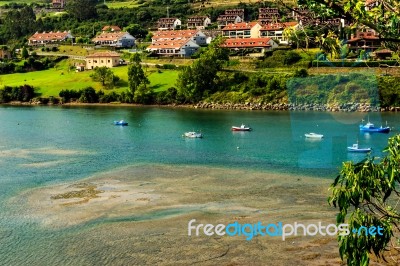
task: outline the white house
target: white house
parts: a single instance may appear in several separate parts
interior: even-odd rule
[[[133,47],[135,44],[135,38],[127,32],[104,32],[92,39],[92,42],[97,45],[115,47],[120,48],[129,47]]]
[[[287,45],[289,43],[287,37],[284,36],[284,30],[288,28],[295,28],[299,27],[299,26],[298,22],[284,22],[280,23],[273,23],[264,25],[260,30],[260,37],[264,37],[271,38],[278,41],[281,44],[285,44]]]
[[[229,24],[236,24],[242,22],[243,20],[240,16],[236,15],[220,15],[217,19],[218,29],[220,29],[228,25]]]
[[[56,32],[45,32],[41,33],[37,32],[28,39],[28,45],[33,46],[38,45],[55,44],[67,41],[68,40],[74,41],[74,38],[69,31],[65,31],[63,32],[58,31]]]
[[[200,47],[200,46],[196,44],[196,43],[189,39],[181,39],[177,40],[161,40],[154,43],[150,45],[146,50],[150,52],[161,56],[173,56],[188,57],[192,55],[198,51]]]
[[[231,38],[256,38],[260,37],[260,32],[259,32],[262,27],[258,22],[248,22],[250,23],[245,22],[241,22],[241,23],[232,24],[228,24],[227,26],[222,29],[223,35],[224,37]]]
[[[211,20],[209,17],[205,16],[192,16],[194,17],[189,17],[187,20],[187,28],[190,29],[194,28],[195,29],[204,29],[209,26],[211,25]]]
[[[158,31],[153,34],[152,41],[153,44],[157,42],[162,41],[185,40],[191,40],[195,43],[200,46],[208,44],[207,43],[206,36],[202,31],[198,30],[167,30],[163,31]]]
[[[160,18],[157,23],[158,27],[158,30],[172,30],[179,29],[181,26],[182,25],[181,20],[180,20],[177,18]]]

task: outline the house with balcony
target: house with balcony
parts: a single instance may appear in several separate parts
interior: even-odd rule
[[[187,28],[190,29],[204,29],[211,25],[211,21],[209,17],[205,16],[192,16],[194,17],[189,17],[187,20]]]
[[[86,69],[91,70],[89,69],[93,69],[97,67],[106,67],[111,68],[119,65],[120,59],[120,54],[119,54],[115,52],[108,51],[106,52],[100,52],[96,53],[86,56]]]
[[[151,53],[159,56],[180,57],[189,57],[195,53],[200,49],[200,46],[198,45],[190,39],[176,39],[172,40],[160,40],[153,43],[146,50]]]
[[[288,28],[298,28],[299,24],[296,22],[282,22],[280,23],[275,23],[265,24],[260,30],[260,37],[264,38],[271,38],[278,42],[279,44],[283,44],[285,45],[289,44],[288,40],[284,35],[284,30]]]
[[[55,32],[43,32],[41,33],[37,32],[28,39],[28,45],[31,46],[37,46],[54,44],[58,44],[69,41],[73,42],[74,38],[69,31],[66,31],[62,32],[59,31]]]
[[[363,50],[367,52],[372,52],[380,48],[381,48],[382,45],[380,40],[379,35],[375,30],[366,27],[362,29],[358,29],[355,34],[354,33],[351,37],[347,42],[349,49],[349,50],[357,53],[358,51]]]
[[[157,23],[157,26],[158,30],[173,30],[180,29],[182,24],[181,20],[177,18],[160,18]]]
[[[251,50],[256,53],[263,53],[278,47],[278,45],[273,39],[269,38],[238,38],[236,39],[226,39],[222,45],[222,47],[228,48],[229,49],[233,51],[250,50]]]
[[[261,25],[264,25],[270,23],[276,23],[280,21],[280,16],[278,8],[259,8],[259,12],[258,21]]]
[[[218,16],[217,21],[218,29],[221,29],[229,24],[233,24],[242,22],[243,20],[244,22],[244,9],[228,9],[230,10],[225,10],[225,13],[222,15]]]
[[[96,45],[112,47],[119,48],[130,48],[134,46],[135,46],[135,38],[127,32],[102,32],[101,34],[92,39],[92,42]]]
[[[197,44],[197,45],[202,46],[206,45],[207,43],[206,35],[200,30],[170,30],[168,31],[158,31],[153,34],[152,40],[152,44],[153,44],[160,41],[164,41],[185,40],[190,40]]]
[[[229,38],[256,38],[260,37],[260,29],[263,27],[257,22],[240,22],[242,23],[230,24],[229,24],[222,29],[223,36]]]

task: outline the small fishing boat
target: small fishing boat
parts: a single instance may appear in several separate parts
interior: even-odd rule
[[[358,144],[359,143],[356,143],[351,146],[347,147],[347,149],[349,152],[353,152],[366,153],[371,151],[372,149],[370,147],[366,148],[360,148]]]
[[[128,124],[128,122],[123,121],[125,120],[121,120],[119,121],[114,121],[114,125],[123,126],[127,126]]]
[[[373,132],[378,133],[389,133],[390,131],[390,127],[386,126],[387,127],[380,126],[382,127],[375,127],[373,123],[368,122],[368,123],[364,125],[360,124],[359,127],[360,131],[364,132],[368,132],[373,133]]]
[[[192,131],[194,132],[186,132],[182,135],[185,137],[190,138],[201,138],[203,137],[202,133],[196,132]]]
[[[239,127],[237,126],[232,126],[231,130],[234,131],[251,131],[252,129],[250,127],[246,126],[243,124]]]
[[[323,135],[321,134],[314,133],[310,132],[312,133],[306,133],[305,136],[306,138],[313,139],[322,139],[323,137]]]

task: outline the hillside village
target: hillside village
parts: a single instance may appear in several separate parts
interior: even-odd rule
[[[140,53],[143,61],[159,59],[162,65],[174,60],[175,67],[198,58],[213,41],[221,38],[220,47],[228,49],[231,59],[236,60],[239,67],[261,69],[269,66],[268,59],[272,55],[294,56],[292,71],[301,68],[307,69],[314,66],[370,66],[377,67],[387,74],[389,67],[399,66],[399,52],[387,46],[377,31],[365,25],[352,26],[351,22],[340,16],[324,17],[304,7],[290,6],[276,6],[272,4],[260,4],[239,5],[233,8],[219,8],[217,13],[207,14],[200,9],[199,14],[178,16],[180,13],[166,7],[166,16],[147,21],[143,24],[117,24],[93,22],[89,19],[84,22],[85,34],[79,26],[66,28],[68,23],[61,24],[44,13],[38,21],[36,12],[31,7],[25,6],[7,11],[2,23],[6,25],[8,15],[21,15],[25,12],[34,20],[44,25],[50,22],[54,25],[59,24],[63,26],[46,31],[39,31],[26,35],[19,31],[20,38],[0,46],[1,73],[6,74],[47,69],[55,64],[39,64],[40,57],[61,56],[72,59],[73,68],[78,72],[104,67],[111,68],[129,63],[129,54]],[[61,12],[61,17],[71,21],[71,12],[68,8],[68,0],[52,0],[46,10]],[[125,14],[122,10],[94,7],[99,17],[102,11],[108,14]],[[364,7],[366,11],[376,8],[380,2],[376,0],[366,0]],[[30,63],[18,66],[18,62],[27,58],[31,55]],[[319,29],[326,37],[322,41],[314,29]],[[341,41],[340,45],[335,44],[327,45],[328,41],[332,42],[335,38]],[[81,54],[67,53],[81,47]],[[24,49],[30,51],[27,57],[21,54]],[[286,69],[291,66],[284,63],[279,66]],[[59,51],[59,47],[63,47],[63,52]],[[11,34],[11,28],[6,30]],[[189,61],[175,61],[180,59]],[[295,64],[300,60],[301,64]]]

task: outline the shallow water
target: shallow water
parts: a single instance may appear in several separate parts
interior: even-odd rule
[[[374,156],[382,156],[381,150],[386,146],[388,137],[398,132],[396,128],[400,126],[398,113],[370,114],[369,119],[377,125],[388,123],[396,129],[389,134],[360,134],[357,127],[362,118],[367,119],[366,114],[356,113],[284,112],[218,111],[184,109],[125,107],[24,107],[2,106],[0,110],[0,227],[0,261],[6,265],[55,265],[95,265],[100,263],[116,265],[135,261],[139,264],[163,261],[168,244],[163,236],[153,238],[165,242],[161,245],[153,245],[153,254],[162,253],[151,260],[151,243],[146,244],[148,257],[140,259],[140,241],[144,241],[140,235],[131,232],[136,230],[144,235],[148,233],[166,235],[178,232],[182,236],[185,232],[183,217],[197,214],[214,219],[232,219],[243,214],[254,218],[266,213],[273,213],[275,217],[318,217],[314,214],[299,214],[303,209],[294,204],[303,194],[311,196],[300,199],[306,207],[326,206],[326,189],[343,161],[364,159],[365,154],[347,154],[346,147],[359,140],[361,146],[372,146]],[[56,208],[41,205],[46,199],[28,197],[31,190],[41,192],[41,188],[73,183],[89,177],[97,180],[105,177],[126,182],[138,180],[138,189],[153,188],[172,202],[157,201],[157,197],[150,199],[150,206],[102,209],[87,212],[82,222],[76,216],[80,209]],[[202,130],[204,139],[185,139],[181,136],[185,131]],[[252,132],[230,132],[230,126],[245,123],[253,128]],[[308,131],[324,134],[324,139],[320,141],[309,141],[303,137]],[[129,127],[114,127],[111,122],[122,119],[129,121]],[[176,221],[181,226],[175,230],[164,230],[163,221],[172,226]],[[258,201],[269,194],[276,198],[273,204]],[[140,239],[138,243],[129,244],[129,236]],[[196,180],[196,186],[192,187],[186,178]],[[130,255],[130,249],[135,250],[134,260]],[[106,184],[104,191],[112,190]],[[70,218],[72,226],[66,226]],[[246,181],[255,183],[249,186]],[[174,241],[187,241],[180,238]]]

